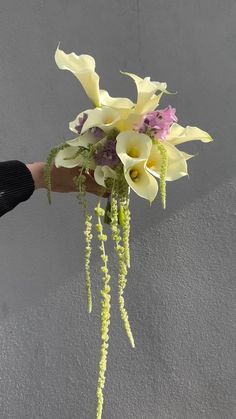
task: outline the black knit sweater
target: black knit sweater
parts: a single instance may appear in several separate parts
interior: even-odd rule
[[[13,209],[20,203],[24,201],[28,200],[35,190],[35,186],[33,178],[31,173],[27,166],[23,162],[16,160],[10,160],[8,161],[0,162],[0,217]]]

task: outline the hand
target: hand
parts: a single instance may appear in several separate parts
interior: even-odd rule
[[[51,188],[53,192],[58,192],[62,193],[75,192],[76,188],[72,178],[79,175],[80,171],[80,167],[71,168],[57,167],[53,164],[51,168]],[[34,162],[36,163],[25,164],[31,172],[35,185],[35,189],[39,189],[41,188],[46,189],[44,178],[44,172],[45,162]],[[93,194],[104,197],[109,197],[109,192],[105,188],[101,186],[96,183],[93,177],[93,172],[90,170],[90,174],[86,174],[86,191]]]

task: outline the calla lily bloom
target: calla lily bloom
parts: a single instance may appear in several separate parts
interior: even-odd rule
[[[136,194],[143,198],[147,199],[151,203],[155,198],[157,194],[158,190],[158,184],[156,180],[146,169],[145,164],[146,166],[146,161],[140,161],[127,168],[124,165],[124,175],[127,182]]]
[[[89,55],[85,54],[78,56],[73,52],[69,54],[67,54],[63,51],[59,49],[59,43],[55,53],[55,61],[59,69],[66,70],[72,72],[82,85],[87,95],[95,106],[100,106],[99,87],[99,77],[95,70],[95,61],[93,57]]]
[[[174,146],[166,142],[162,145],[165,147],[167,153],[168,163],[166,175],[166,181],[171,181],[176,180],[184,176],[188,175],[186,159],[183,153],[182,153]],[[147,170],[154,176],[160,178],[161,170],[161,154],[158,148],[157,144],[153,144],[149,157],[146,164]]]
[[[111,130],[112,128],[116,127],[117,122],[120,120],[120,115],[119,111],[111,108],[106,107],[104,108],[96,108],[92,110],[88,113],[88,117],[83,125],[81,132],[81,134],[82,134],[92,127],[98,127],[102,129],[102,130],[106,132]]]
[[[101,90],[101,88],[99,92],[100,96],[100,100],[101,104],[102,105],[114,108],[115,109],[130,109],[134,107],[135,106],[133,102],[128,98],[112,97],[109,94],[106,90]]]
[[[194,140],[199,140],[203,142],[208,142],[213,141],[212,137],[206,132],[196,127],[187,126],[186,128],[176,123],[173,123],[170,128],[169,133],[165,138],[165,139],[161,141],[166,150],[168,159],[168,163],[166,177],[166,181],[171,181],[176,180],[184,176],[188,175],[187,165],[186,161],[194,156],[186,153],[177,149],[175,146],[179,144]],[[151,150],[147,163],[147,170],[155,176],[160,178],[161,162],[161,155],[159,150],[156,144],[154,143]]]
[[[55,158],[54,162],[56,167],[61,167],[72,168],[78,166],[82,166],[84,161],[84,159],[82,155],[78,155],[74,157],[77,151],[78,151],[78,147],[66,147],[58,152]],[[95,163],[92,159],[91,161],[90,159],[89,166],[90,170],[95,168]]]
[[[195,140],[199,140],[205,143],[207,143],[213,141],[213,138],[205,131],[204,131],[197,127],[192,126],[188,126],[184,127],[176,123],[173,123],[168,134],[167,135],[164,141],[172,144],[175,145],[181,144],[186,142]]]
[[[115,170],[106,165],[102,166],[97,166],[94,171],[94,178],[97,184],[106,187],[105,182],[105,181],[107,178],[111,178],[115,179],[117,175],[116,174]]]
[[[161,97],[163,93],[172,94],[176,94],[170,92],[166,89],[168,85],[164,82],[159,82],[151,81],[149,77],[142,78],[132,73],[125,72],[121,71],[122,74],[127,75],[133,79],[136,85],[137,91],[137,102],[133,112],[143,114],[147,112],[153,111],[158,105]],[[162,92],[158,95],[154,94],[158,91]]]
[[[87,147],[91,144],[94,144],[98,142],[98,140],[92,133],[88,131],[83,134],[79,136],[74,139],[66,141],[66,143],[73,147],[82,147],[89,148]]]
[[[116,150],[117,154],[125,167],[125,171],[129,167],[141,161],[145,161],[148,159],[151,149],[152,145],[152,141],[150,137],[145,134],[139,133],[131,130],[129,131],[121,132],[116,138],[117,143],[116,146]]]

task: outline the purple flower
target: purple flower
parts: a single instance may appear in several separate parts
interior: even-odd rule
[[[88,117],[89,116],[85,113],[84,112],[82,117],[79,117],[79,123],[76,127],[75,125],[75,128],[78,133],[79,134],[80,134],[84,124]]]
[[[109,139],[105,144],[102,149],[96,150],[94,158],[95,162],[99,165],[104,166],[102,165],[107,165],[110,167],[115,167],[118,163],[119,165],[120,160],[117,154],[116,153],[116,140],[114,139]]]
[[[101,128],[97,127],[94,127],[90,129],[90,131],[95,137],[95,138],[99,140],[103,138],[105,134],[103,130]]]
[[[178,120],[177,116],[175,115],[176,109],[169,106],[162,110],[155,111],[147,113],[144,118],[141,124],[135,127],[139,132],[144,133],[149,132],[156,138],[164,140],[166,137],[173,122],[177,122]]]
[[[104,132],[101,128],[97,127],[93,127],[88,130],[89,131],[94,135],[97,140],[99,140],[104,137]],[[79,117],[79,124],[75,126],[75,128],[78,134],[81,134],[82,129],[84,124],[88,117],[89,116],[85,113],[83,113],[82,117]]]

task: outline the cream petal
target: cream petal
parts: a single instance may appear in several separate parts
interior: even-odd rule
[[[164,142],[163,144],[167,152],[168,159],[168,163],[166,177],[166,181],[173,181],[178,179],[184,176],[188,175],[187,168],[187,164],[183,154],[176,147],[171,144]],[[146,163],[147,170],[155,176],[160,178],[161,164],[161,155],[157,145],[153,145],[150,154],[149,158]]]
[[[83,126],[81,133],[82,134],[90,128],[95,127],[99,127],[105,131],[106,132],[110,130],[114,127],[115,127],[117,122],[119,121],[120,117],[119,111],[116,110],[111,108],[94,108],[88,115],[88,117]]]
[[[66,141],[66,143],[73,147],[82,147],[89,148],[87,147],[91,144],[94,144],[98,142],[98,139],[90,132],[86,132],[82,135],[80,135],[77,137],[75,139]]]
[[[117,154],[122,162],[127,168],[133,165],[137,162],[145,160],[148,158],[152,145],[152,141],[150,137],[145,134],[139,133],[131,130],[129,131],[120,132],[116,138],[117,143],[116,146],[116,150]]]
[[[85,112],[88,116],[94,109],[88,109],[84,111],[80,113],[79,113],[73,121],[69,122],[69,128],[71,131],[76,133],[77,135],[78,133],[78,131],[76,129],[76,125],[77,127],[80,123],[79,119],[80,119],[81,117],[82,119]]]
[[[95,70],[95,61],[93,57],[89,55],[84,54],[77,56],[74,52],[67,54],[63,51],[59,49],[59,43],[55,53],[55,61],[59,69],[71,71],[80,82],[89,98],[96,106],[100,106],[99,91],[99,77]]]
[[[128,131],[133,130],[134,126],[140,124],[143,120],[143,115],[141,115],[138,113],[129,112],[131,113],[127,114],[125,118],[121,121],[120,125],[117,126],[120,131]]]
[[[145,169],[145,161],[136,164],[128,168],[124,167],[124,175],[126,180],[129,185],[137,195],[148,200],[149,200],[150,204],[155,198],[157,194],[158,190],[158,184],[154,177],[149,173]],[[131,178],[137,174],[136,180],[135,181]]]
[[[174,145],[176,145],[184,143],[188,141],[197,140],[199,140],[205,143],[213,141],[213,138],[205,131],[204,131],[197,127],[192,126],[188,126],[184,127],[174,122],[170,128],[170,131],[165,140]]]
[[[133,79],[136,85],[137,91],[137,103],[135,108],[135,112],[142,113],[147,112],[147,110],[153,110],[159,104],[160,97],[153,95],[158,91],[165,93],[171,94],[173,93],[166,91],[167,85],[165,82],[159,82],[151,81],[149,77],[142,78],[132,73],[125,72],[121,71],[122,74],[127,75]]]
[[[62,150],[59,151],[56,156],[54,162],[56,167],[63,167],[72,168],[78,166],[82,166],[83,162],[83,157],[80,155],[79,155],[75,158],[67,160],[64,159],[73,157],[78,149],[77,149],[74,147],[67,147]]]
[[[103,105],[117,109],[123,108],[126,109],[131,109],[133,106],[134,108],[134,104],[129,98],[111,97],[109,94],[106,90],[101,90],[100,88],[100,99],[101,105]]]
[[[110,178],[116,178],[116,172],[108,166],[106,165],[102,166],[97,166],[94,171],[94,178],[97,184],[106,187],[105,183],[105,179]]]

